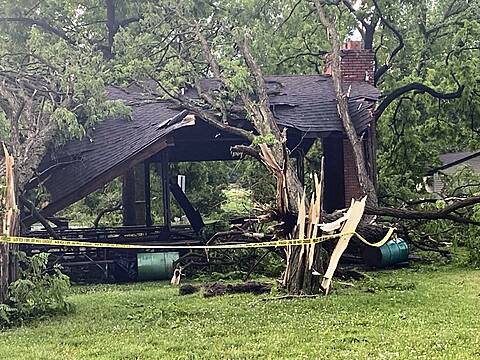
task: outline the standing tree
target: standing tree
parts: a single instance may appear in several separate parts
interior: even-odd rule
[[[36,180],[39,175],[35,171],[49,146],[61,143],[73,137],[82,137],[93,124],[109,114],[121,112],[128,116],[126,108],[122,104],[106,101],[105,86],[108,73],[101,54],[87,41],[83,41],[80,36],[72,38],[68,30],[73,26],[79,26],[79,8],[73,8],[66,4],[59,4],[58,9],[42,2],[31,2],[31,4],[13,4],[9,1],[1,1],[0,10],[0,127],[3,131],[1,140],[9,150],[14,160],[13,175],[16,191],[15,196],[21,199],[24,205],[30,206],[27,200],[20,196],[28,183]],[[9,255],[14,246],[2,246],[0,260],[4,264],[9,262]],[[1,283],[0,300],[4,299],[6,293],[5,282]],[[15,274],[2,274],[11,280],[15,278]],[[60,9],[64,16],[58,19],[55,15]],[[13,235],[19,230],[14,229]]]

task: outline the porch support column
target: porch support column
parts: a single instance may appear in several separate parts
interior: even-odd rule
[[[122,177],[122,201],[123,223],[124,226],[135,225],[136,223],[136,209],[135,186],[135,173],[134,168],[130,168]]]
[[[324,158],[324,197],[323,201],[325,210],[330,213],[337,209],[341,209],[345,207],[345,189],[344,166],[344,158],[343,135],[342,133],[333,133],[322,139]]]
[[[145,203],[146,199],[145,198],[145,163],[143,162],[138,164],[134,166],[135,176],[135,193],[136,215],[136,221],[135,225],[146,225]]]
[[[148,160],[144,162],[144,187],[145,209],[145,224],[147,227],[152,226],[151,203],[151,193],[150,170],[150,163]]]
[[[171,228],[171,218],[170,195],[170,180],[169,167],[169,163],[168,148],[161,152],[161,164],[162,186],[162,191],[163,213],[163,219],[164,225],[169,231]]]

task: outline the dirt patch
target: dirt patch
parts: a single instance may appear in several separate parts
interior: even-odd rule
[[[227,294],[250,293],[257,295],[266,293],[270,293],[272,285],[267,283],[263,283],[252,281],[238,284],[226,284],[222,282],[216,282],[204,285],[203,288],[203,296],[206,297],[221,296]],[[188,284],[184,284],[179,289],[179,295],[186,295],[195,293],[199,291],[201,287]]]

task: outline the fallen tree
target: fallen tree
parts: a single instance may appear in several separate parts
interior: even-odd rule
[[[289,161],[289,152],[285,145],[285,134],[277,127],[268,98],[261,67],[251,52],[247,29],[241,28],[236,30],[236,19],[222,19],[224,9],[215,7],[208,16],[193,16],[189,8],[180,4],[177,9],[174,5],[158,6],[151,21],[155,30],[150,39],[157,41],[156,45],[147,44],[154,68],[146,66],[146,71],[161,91],[154,96],[168,97],[217,128],[245,138],[250,146],[236,146],[232,150],[239,154],[251,156],[260,161],[277,181],[277,207],[265,217],[278,223],[275,236],[294,236],[298,215],[302,213],[307,220],[312,209],[297,205],[305,191]],[[13,125],[21,121],[23,133],[14,125],[11,147],[16,148],[16,158],[29,160],[20,173],[21,184],[30,179],[56,129],[56,122],[51,121],[54,110],[61,110],[63,115],[72,116],[64,111],[70,107],[73,94],[70,88],[59,92],[55,91],[56,80],[62,77],[59,66],[32,54],[23,54],[35,64],[33,70],[26,65],[23,69],[25,74],[19,84],[9,72],[2,73],[6,80],[1,90],[7,94],[1,104]],[[349,119],[347,104],[348,91],[342,88],[339,64],[340,40],[334,19],[326,9],[327,4],[340,2],[327,2],[315,1],[315,9],[321,22],[327,30],[332,47],[333,77],[339,112],[348,138],[354,150],[358,175],[363,192],[368,195],[369,203],[365,212],[370,215],[409,220],[426,219],[434,220],[439,219],[476,225],[475,221],[456,214],[460,209],[476,204],[478,199],[464,200],[459,204],[449,204],[442,210],[423,212],[418,210],[396,209],[376,206],[376,193],[365,169],[361,143]],[[306,252],[293,248],[288,257],[289,264],[295,264],[296,271],[287,273],[286,287],[292,293],[308,292],[316,288],[305,271],[307,260]],[[374,2],[376,11],[370,24],[361,19],[369,34],[368,46],[373,46],[373,34],[379,21],[397,35],[400,42],[376,75],[376,81],[391,67],[393,59],[403,47],[403,40],[397,31],[380,11],[377,2]],[[71,46],[75,44],[75,38],[54,30],[62,27],[48,26],[48,21],[35,22],[8,18],[2,18],[3,22],[14,21],[30,26],[37,26],[51,35],[57,35]],[[113,42],[117,30],[122,26],[112,13],[113,2],[109,1],[108,48],[106,59],[114,59]],[[371,217],[359,225],[358,232],[373,241],[382,238],[385,232],[383,227],[370,222]],[[387,97],[381,108],[382,112],[394,99],[408,91],[422,91],[436,97],[441,94],[415,84]],[[254,129],[248,131],[232,122],[230,115],[245,111]],[[188,84],[196,88],[199,98],[192,101],[178,90]],[[204,87],[201,80],[206,77],[213,78],[220,83],[219,88],[214,90]],[[329,214],[319,211],[317,215],[323,222],[336,220],[342,214]],[[39,77],[38,67],[51,76]],[[463,93],[458,90],[446,98],[455,98]],[[52,106],[44,111],[43,105],[53,99]],[[28,126],[28,119],[36,119],[35,127]],[[238,109],[237,97],[242,100],[242,106]],[[133,22],[139,21],[140,17],[132,17]],[[159,24],[153,23],[156,18],[161,20]],[[34,151],[26,151],[34,145]],[[178,83],[170,84],[180,78]]]

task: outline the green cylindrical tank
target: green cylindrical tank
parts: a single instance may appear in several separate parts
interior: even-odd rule
[[[174,269],[174,263],[179,257],[179,252],[160,252],[158,253],[137,253],[137,280],[141,281],[150,280],[166,280],[172,277]]]
[[[409,250],[408,245],[406,241],[400,238],[395,238],[397,239],[392,239],[380,247],[375,247],[367,246],[363,252],[363,256],[364,260],[367,265],[380,268],[385,267],[399,263],[404,262],[408,260]]]

